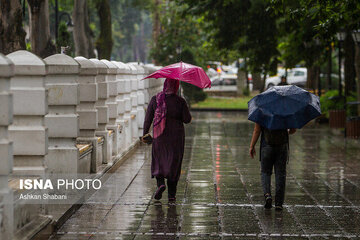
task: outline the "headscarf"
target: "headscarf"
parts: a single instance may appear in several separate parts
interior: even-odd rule
[[[155,111],[154,122],[153,126],[154,138],[156,138],[162,134],[165,128],[166,116],[166,111],[167,113],[165,99],[166,95],[172,94],[176,94],[179,88],[179,81],[167,78],[164,83],[163,90],[156,95],[156,100],[157,106]]]

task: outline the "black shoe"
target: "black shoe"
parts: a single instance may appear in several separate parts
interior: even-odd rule
[[[275,210],[280,211],[284,210],[283,209],[282,205],[276,205],[275,208]]]
[[[267,209],[268,209],[272,208],[272,198],[270,194],[266,194],[265,197],[265,203],[264,207]]]
[[[162,197],[162,193],[165,191],[166,187],[165,185],[161,185],[156,191],[154,197],[156,200],[160,200]]]

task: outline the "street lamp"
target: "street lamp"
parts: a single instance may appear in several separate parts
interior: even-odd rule
[[[67,16],[68,20],[67,22],[68,30],[68,31],[72,31],[73,27],[73,25],[71,17],[69,13],[65,12],[62,12],[59,16],[58,5],[58,0],[55,0],[55,39],[59,38],[58,37],[58,29],[59,23],[64,15]]]
[[[342,94],[341,73],[341,57],[342,59],[341,52],[341,43],[345,40],[346,34],[344,30],[342,29],[340,29],[340,30],[336,35],[339,42],[339,52],[338,56],[339,72],[339,86],[338,84],[339,92],[339,96],[343,95]]]
[[[68,28],[69,33],[70,32],[73,30],[73,26],[74,26],[72,22],[72,20],[70,14],[66,12],[62,12],[59,16],[59,22],[61,22],[61,18],[64,16],[66,16],[68,20],[66,23]]]

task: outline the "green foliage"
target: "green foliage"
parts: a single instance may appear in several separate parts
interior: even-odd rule
[[[166,6],[167,10],[163,9],[160,10],[165,12],[161,16],[161,32],[156,45],[153,44],[151,51],[151,55],[157,64],[166,65],[182,60],[185,62],[192,62],[193,64],[205,66],[206,52],[204,52],[202,48],[203,44],[207,38],[206,32],[203,30],[205,27],[205,23],[199,18],[191,15],[183,14],[186,10],[186,6],[180,6],[175,4],[175,2],[169,2]]]
[[[344,109],[345,105],[343,96],[339,96],[338,90],[332,90],[325,93],[325,94],[320,97],[320,101],[321,109],[322,113],[329,117],[329,110],[339,110]],[[355,111],[357,111],[356,107],[346,106],[347,110],[347,116],[354,116],[358,113]],[[346,102],[351,102],[356,101],[356,98],[354,94],[352,94],[346,98]]]
[[[200,1],[184,0],[177,0],[181,4],[189,4],[189,9],[187,14],[191,15],[195,14],[204,18],[208,26],[207,30],[211,28],[211,33],[213,45],[219,49],[237,52],[233,55],[238,59],[240,57],[249,59],[246,66],[249,71],[256,72],[261,72],[266,75],[269,71],[274,71],[274,67],[279,53],[277,49],[278,42],[277,37],[276,17],[272,11],[267,0],[204,0]]]
[[[135,61],[147,62],[149,60],[149,56],[148,52],[150,47],[149,43],[151,38],[151,31],[152,29],[149,8],[150,0],[146,0],[142,1],[138,0],[110,0],[112,19],[112,29],[114,45],[113,44],[112,59],[120,60],[124,62]]]
[[[26,50],[31,52],[31,43],[29,42],[27,43],[26,44]]]
[[[206,53],[203,49],[203,45],[206,38],[206,32],[204,32],[205,22],[200,18],[190,15],[183,14],[186,9],[186,6],[179,6],[174,2],[170,2],[166,5],[167,9],[161,16],[161,33],[155,46],[154,42],[151,51],[151,57],[155,60],[156,64],[164,66],[181,61],[200,66],[206,66]],[[181,83],[185,97],[190,103],[201,101],[206,98],[206,94],[198,87],[185,83]]]

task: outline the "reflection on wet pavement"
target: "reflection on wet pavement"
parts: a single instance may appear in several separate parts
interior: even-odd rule
[[[193,113],[195,121],[186,128],[186,141],[182,172],[178,188],[176,203],[168,203],[166,191],[162,200],[156,201],[151,197],[156,188],[155,180],[150,178],[150,148],[144,145],[115,172],[111,175],[100,191],[96,192],[58,231],[52,239],[230,239],[360,239],[360,177],[358,173],[360,168],[360,150],[358,141],[344,141],[343,137],[332,135],[327,127],[319,126],[310,126],[298,131],[290,140],[290,161],[288,167],[288,172],[284,210],[280,212],[273,210],[263,210],[263,197],[260,184],[260,166],[258,160],[252,159],[248,156],[248,148],[253,126],[246,118],[246,113],[209,113]]]

